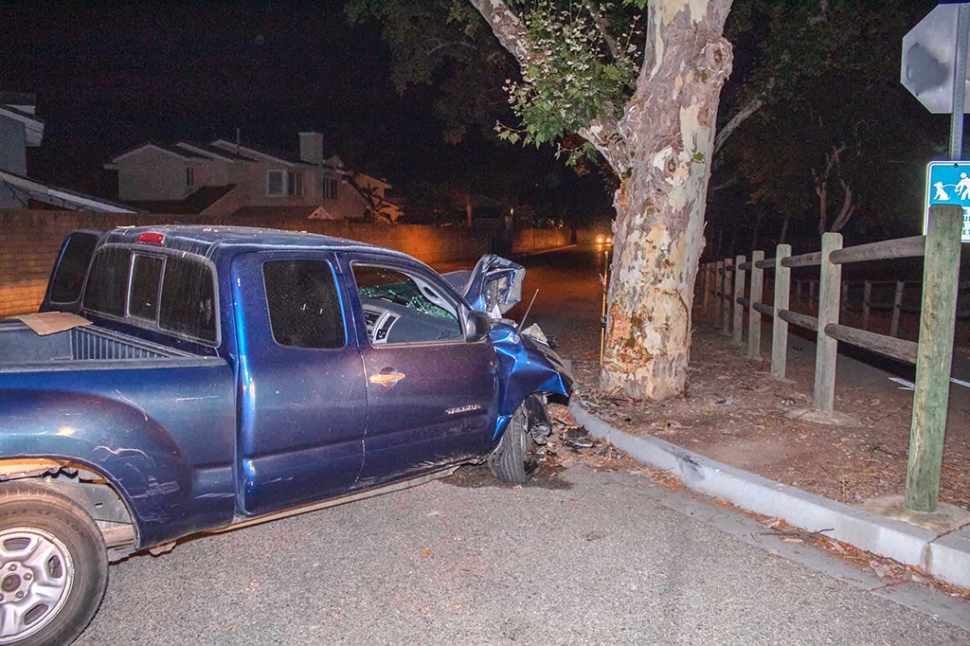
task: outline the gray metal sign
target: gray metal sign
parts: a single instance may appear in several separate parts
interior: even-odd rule
[[[926,17],[904,36],[901,69],[901,83],[933,113],[951,113],[950,160],[962,160],[964,117],[968,87],[967,70],[968,47],[970,43],[970,3],[937,5]]]
[[[952,113],[954,88],[954,80],[958,46],[958,20],[960,8],[970,6],[966,4],[950,4],[938,6],[903,37],[901,73],[901,83],[933,113],[943,114]],[[964,71],[964,90],[970,90]],[[962,56],[966,62],[966,50]]]

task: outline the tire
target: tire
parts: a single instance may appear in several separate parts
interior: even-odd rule
[[[534,416],[529,412],[537,403],[541,408],[541,403],[530,401],[535,398],[530,395],[515,412],[498,445],[488,459],[490,469],[495,477],[505,482],[524,485],[539,467],[535,457],[531,452],[537,447],[529,431]]]
[[[0,596],[0,645],[33,646],[59,646],[72,643],[87,626],[99,608],[107,584],[108,566],[106,548],[100,531],[89,514],[69,498],[38,484],[24,481],[0,485]]]

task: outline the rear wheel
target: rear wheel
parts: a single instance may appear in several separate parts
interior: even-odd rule
[[[499,444],[487,460],[493,475],[505,482],[520,484],[526,483],[539,467],[536,452],[538,445],[536,441],[537,430],[541,436],[540,441],[545,442],[544,437],[548,435],[548,427],[542,402],[537,396],[533,395],[525,400],[515,412]]]
[[[101,602],[107,582],[107,561],[105,545],[100,531],[88,513],[69,498],[37,484],[22,482],[0,486],[0,645],[32,646],[69,644],[77,638],[93,617]]]

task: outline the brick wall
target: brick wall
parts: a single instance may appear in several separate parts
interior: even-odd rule
[[[191,223],[192,216],[151,215],[141,216],[55,211],[0,210],[0,318],[36,311],[40,304],[61,243],[69,232],[76,229],[106,230],[120,226],[176,223]],[[464,260],[473,261],[489,250],[488,233],[455,227],[437,227],[429,225],[388,225],[357,223],[344,220],[284,220],[265,218],[233,218],[232,224],[304,231],[352,239],[399,250],[430,264]],[[567,230],[524,230],[517,232],[513,247],[516,253],[527,253],[570,244],[571,232]],[[226,224],[225,217],[217,221],[206,217],[206,224]]]

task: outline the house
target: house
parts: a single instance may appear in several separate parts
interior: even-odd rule
[[[27,168],[27,148],[41,146],[44,133],[44,121],[36,115],[36,102],[34,94],[14,92],[0,92],[0,208],[18,209],[37,207],[55,207],[63,209],[123,213],[135,213],[132,208],[71,190],[53,186],[28,177]]]
[[[147,142],[116,156],[104,167],[118,171],[119,200],[136,208],[158,213],[196,214],[215,217],[272,213],[271,208],[291,218],[296,211],[308,213],[307,217],[331,219],[371,219],[376,216],[393,221],[402,213],[385,194],[392,187],[385,182],[345,168],[338,155],[325,156],[323,134],[316,132],[300,132],[298,156],[238,141],[218,139],[208,143],[181,141],[173,145],[157,142]]]

